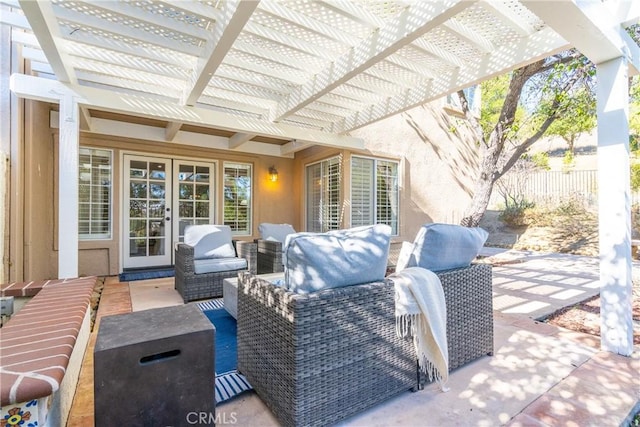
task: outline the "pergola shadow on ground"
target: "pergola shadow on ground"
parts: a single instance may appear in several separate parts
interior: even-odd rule
[[[431,384],[418,393],[407,392],[385,403],[341,423],[346,426],[431,425],[560,425],[571,422],[581,425],[621,425],[634,410],[640,390],[636,374],[640,368],[640,349],[636,348],[631,358],[597,350],[600,344],[598,337],[560,328],[534,320],[534,316],[544,316],[574,302],[562,295],[579,292],[578,300],[598,292],[598,263],[596,259],[571,255],[508,251],[501,253],[490,251],[484,260],[494,262],[494,355],[481,358],[452,372],[450,378],[450,392],[442,393],[437,385]],[[173,288],[173,278],[168,278],[119,284],[116,278],[107,278],[98,316],[182,304],[181,298]],[[218,406],[215,413],[226,419],[234,419],[239,426],[277,426],[277,420],[254,392],[248,392]],[[86,425],[93,415],[91,358],[87,356],[68,425]],[[530,310],[539,301],[549,304],[543,309]],[[500,301],[516,302],[502,305]],[[91,345],[86,355],[91,354]]]

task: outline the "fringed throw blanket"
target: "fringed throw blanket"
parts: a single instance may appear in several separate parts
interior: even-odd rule
[[[448,352],[446,332],[446,306],[444,294],[440,280],[436,274],[429,270],[418,267],[410,267],[388,277],[394,281],[395,293],[395,311],[397,335],[403,338],[412,336],[416,351],[419,367],[428,377],[430,381],[436,380],[443,391],[448,391],[446,384],[448,380]]]

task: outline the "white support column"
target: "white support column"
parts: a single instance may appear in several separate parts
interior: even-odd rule
[[[61,95],[60,103],[59,152],[59,189],[58,210],[59,214],[58,229],[58,278],[78,277],[78,186],[79,140],[79,106],[74,96],[70,94]]]
[[[598,134],[598,181],[599,211],[600,264],[601,328],[601,349],[627,356],[631,355],[633,348],[631,248],[630,173],[629,150],[629,137],[628,62],[623,56],[597,65],[597,112]]]

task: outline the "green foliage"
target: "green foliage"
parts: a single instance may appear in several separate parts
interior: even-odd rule
[[[512,75],[508,73],[485,81],[481,85],[481,100],[482,98],[480,123],[486,139],[498,122],[503,105],[506,93],[508,92],[511,76]],[[516,119],[513,126],[516,130],[519,128],[521,120],[524,115],[522,108],[518,108],[516,112]]]
[[[575,164],[575,157],[572,151],[570,150],[566,150],[564,155],[563,158],[563,164],[562,168],[563,172],[568,172],[572,170],[574,168]]]
[[[630,175],[631,189],[634,191],[639,191],[640,189],[640,164],[634,164],[632,165],[631,166],[631,177]]]
[[[633,151],[638,151],[640,148],[640,76],[635,76],[632,80],[630,88],[629,122],[630,139],[631,149]]]
[[[534,163],[536,167],[541,169],[544,170],[549,170],[551,169],[549,163],[549,154],[546,152],[538,152],[528,157]]]

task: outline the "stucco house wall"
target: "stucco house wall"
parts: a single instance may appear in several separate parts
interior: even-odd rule
[[[360,129],[352,134],[364,139],[367,148],[373,155],[394,156],[401,160],[400,239],[412,241],[421,225],[432,222],[459,223],[473,193],[473,185],[478,171],[479,161],[478,150],[467,121],[457,116],[451,108],[441,100],[415,108]]]
[[[356,152],[326,147],[313,147],[296,153],[295,159],[237,153],[230,151],[92,134],[81,132],[80,146],[113,149],[112,238],[79,242],[79,275],[113,275],[122,271],[121,217],[122,183],[122,153],[128,153],[171,158],[188,158],[206,161],[237,161],[253,164],[253,235],[238,238],[249,240],[258,237],[257,227],[262,222],[291,223],[296,230],[305,231],[305,165],[340,154],[343,164],[343,206],[342,227],[349,227],[349,188],[351,155],[358,154],[399,161],[400,209],[400,229],[393,241],[412,240],[421,225],[432,221],[457,223],[470,199],[473,181],[477,168],[477,153],[464,120],[448,113],[440,102],[417,108],[358,130],[352,134],[365,140],[365,150]],[[14,280],[33,280],[57,277],[58,254],[57,157],[58,130],[50,127],[50,113],[56,106],[44,102],[26,101],[25,106],[25,127],[22,147],[24,159],[24,186],[16,197],[24,197],[24,210],[18,214],[24,222],[23,234],[16,230],[9,238],[24,248],[23,266],[16,266]],[[275,165],[279,173],[279,180],[273,184],[268,178],[268,168]],[[222,194],[222,170],[217,167],[216,194]],[[216,218],[222,219],[222,205],[218,196]]]

